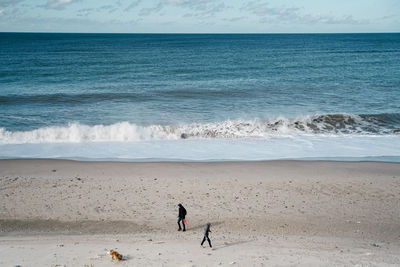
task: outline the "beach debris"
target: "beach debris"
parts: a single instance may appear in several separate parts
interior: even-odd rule
[[[375,247],[381,248],[379,247],[382,247],[378,244],[374,243],[370,244]]]
[[[123,259],[123,258],[122,254],[118,253],[117,251],[111,250],[109,251],[111,252],[109,252],[112,259],[113,261],[114,259],[119,261]]]
[[[153,241],[151,238],[146,241],[151,241],[149,242]]]

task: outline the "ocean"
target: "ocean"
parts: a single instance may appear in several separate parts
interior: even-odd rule
[[[400,162],[400,34],[86,34],[42,33],[0,33],[0,158],[57,158],[87,160],[151,161],[186,161],[264,160],[283,159],[377,160]]]

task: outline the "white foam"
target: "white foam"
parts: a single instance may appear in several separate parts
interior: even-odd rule
[[[219,139],[226,139],[257,138],[265,139],[294,137],[306,135],[324,135],[335,136],[339,135],[389,134],[393,134],[393,130],[382,127],[369,121],[363,120],[360,116],[343,114],[336,115],[323,115],[309,116],[295,119],[279,118],[272,120],[265,121],[257,120],[228,120],[220,122],[210,123],[196,123],[181,125],[168,125],[164,126],[160,125],[141,126],[127,122],[121,122],[110,125],[98,125],[90,126],[77,123],[71,123],[66,126],[58,126],[46,127],[28,131],[9,131],[0,127],[0,144],[46,143],[71,143],[94,142],[130,142],[164,140],[177,140],[182,138]]]
[[[101,125],[89,126],[76,123],[72,123],[65,127],[55,126],[41,128],[29,131],[7,131],[3,128],[0,128],[0,143],[7,144],[36,143],[68,143],[91,142],[121,142],[153,140],[160,140],[177,139],[178,137],[168,132],[168,128],[160,126],[154,126],[144,127],[126,122],[123,122],[110,125]]]

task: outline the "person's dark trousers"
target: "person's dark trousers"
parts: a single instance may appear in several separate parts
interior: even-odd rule
[[[178,222],[179,229],[177,230],[182,230],[180,223],[182,220],[183,230],[184,231],[186,231],[185,226],[184,219],[183,218],[179,218],[177,224]]]
[[[212,247],[211,242],[211,241],[208,236],[209,235],[205,235],[201,243],[201,246],[203,246],[204,241],[205,243],[206,238],[208,242],[210,247]]]

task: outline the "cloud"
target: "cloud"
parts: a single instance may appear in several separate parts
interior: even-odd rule
[[[1,8],[5,8],[10,6],[14,6],[24,1],[25,0],[0,0],[0,6]]]
[[[242,16],[238,17],[226,18],[223,19],[224,21],[235,22],[246,19],[248,17]]]
[[[186,17],[201,17],[203,18],[208,17],[212,17],[216,15],[218,13],[223,11],[226,7],[224,3],[219,3],[221,4],[205,8],[200,9],[196,9],[191,13],[187,13],[183,16]]]
[[[86,8],[82,9],[79,9],[77,15],[80,16],[87,16],[89,15],[94,11],[96,10],[93,8]]]
[[[355,19],[352,15],[345,15],[338,17],[329,15],[319,14],[302,14],[301,9],[296,7],[292,7],[288,8],[284,7],[279,8],[275,7],[270,7],[268,3],[256,1],[253,1],[243,6],[243,9],[248,11],[252,13],[260,18],[260,22],[265,23],[288,24],[313,24],[317,23],[322,24],[358,24],[367,23],[367,21],[363,21]]]
[[[148,8],[145,8],[141,9],[139,15],[142,16],[147,16],[153,13],[156,13],[160,11],[164,8],[164,4],[163,6],[162,2],[159,2],[156,6]]]
[[[112,20],[100,21],[84,18],[78,18],[42,17],[26,17],[24,18],[20,18],[13,20],[12,26],[8,26],[8,31],[23,31],[46,32],[130,32],[131,27],[141,21],[135,20],[123,21],[116,19]],[[0,20],[0,30],[2,25]]]
[[[0,17],[6,16],[7,15],[14,14],[19,10],[15,7],[19,4],[25,0],[0,0]]]
[[[21,3],[25,1],[23,0],[0,0],[0,18],[4,18],[9,19],[14,17],[18,15],[20,12],[21,11],[20,6],[17,6]]]
[[[60,10],[65,9],[66,6],[78,1],[80,0],[47,0],[47,2],[44,6],[45,8],[50,9],[55,9]]]
[[[396,18],[399,16],[394,14],[393,15],[389,15],[383,16],[378,18],[378,20],[386,20]]]
[[[306,15],[301,17],[301,18],[303,22],[313,24],[311,23],[331,24],[354,24],[352,25],[360,24],[364,24],[369,22],[366,20],[363,21],[354,19],[355,18],[351,15],[346,15],[338,17],[326,15],[316,14],[313,15]]]
[[[87,16],[93,13],[94,12],[108,11],[108,13],[112,13],[116,11],[118,8],[112,5],[103,5],[103,6],[96,8],[86,8],[78,10],[78,16]]]
[[[217,12],[221,11],[226,7],[224,3],[218,0],[164,0],[165,5],[173,5],[178,6],[196,11],[202,11]]]
[[[213,16],[218,13],[223,11],[228,7],[224,4],[226,3],[220,3],[220,4],[212,6],[209,7],[204,9],[200,14],[201,15]]]
[[[297,12],[299,11],[299,8],[281,8],[269,7],[268,3],[256,1],[252,1],[243,6],[243,9],[246,10],[263,19],[273,19],[286,20],[291,19],[298,16]]]
[[[149,8],[145,8],[140,11],[140,16],[145,16],[149,15],[153,13],[157,13],[169,6],[179,7],[185,9],[190,10],[190,13],[185,14],[186,17],[193,16],[212,16],[226,9],[227,7],[222,0],[161,0],[154,6]]]
[[[142,1],[143,0],[136,0],[132,2],[123,10],[127,12],[128,12],[139,5]]]

